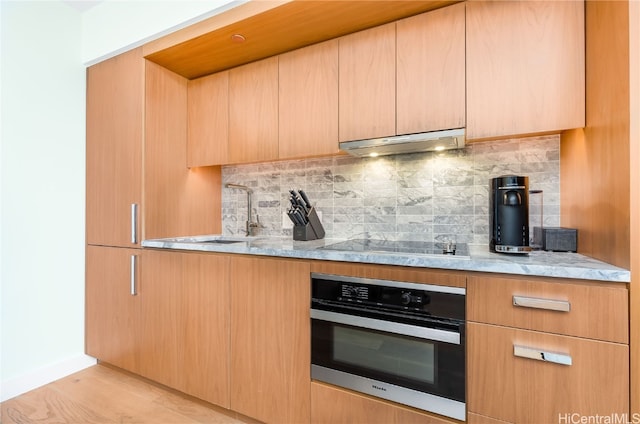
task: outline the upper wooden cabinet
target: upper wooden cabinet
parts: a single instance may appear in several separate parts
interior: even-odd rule
[[[340,128],[340,141],[363,139],[465,127],[465,4],[458,4],[343,37],[340,41]]]
[[[467,138],[485,138],[553,131],[584,127],[585,123],[585,46],[584,3],[580,1],[474,1],[466,3],[467,11]]]
[[[274,57],[229,70],[229,136],[228,155],[229,163],[238,163],[274,160],[278,159],[278,57]]]
[[[89,244],[129,247],[138,245],[141,238],[139,220],[142,195],[142,158],[144,111],[144,63],[141,47],[92,66],[87,70],[86,189],[86,239]]]
[[[465,4],[461,3],[406,19],[397,22],[396,104],[397,134],[405,134],[465,127]]]
[[[189,82],[189,127],[188,160],[189,166],[250,162],[338,154],[340,141],[463,127],[465,123],[465,5],[459,4],[321,43]]]
[[[284,54],[279,56],[279,159],[332,154],[339,154],[338,137],[338,41],[333,40]]]
[[[395,88],[396,70],[396,24],[392,23],[339,38],[339,140],[343,141],[382,137],[396,134]]]
[[[221,209],[220,205],[221,175],[220,167],[187,168],[187,80],[180,76],[152,62],[147,62],[146,70],[145,121],[145,165],[144,169],[145,187],[144,193],[145,205],[144,221],[146,238],[174,237],[180,235],[213,234],[221,232]]]
[[[187,166],[192,167],[223,164],[228,161],[228,146],[229,102],[228,98],[229,82],[229,73],[225,71],[195,80],[188,81],[188,126],[187,149]]]

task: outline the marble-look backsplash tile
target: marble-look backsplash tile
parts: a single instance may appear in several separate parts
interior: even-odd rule
[[[256,234],[276,236],[291,235],[291,223],[282,217],[289,205],[289,189],[304,189],[313,204],[322,215],[322,221],[328,238],[366,237],[388,239],[423,240],[429,241],[451,239],[459,242],[489,243],[488,189],[490,178],[507,174],[528,175],[531,190],[543,190],[544,226],[560,226],[560,139],[559,134],[519,139],[471,143],[465,149],[438,153],[420,153],[362,159],[344,156],[222,167],[223,185],[230,182],[250,186],[253,190],[253,207],[259,216],[262,226]],[[222,204],[223,234],[244,235],[247,214],[246,193],[223,187]],[[537,224],[540,219],[541,195],[530,195],[530,224]]]

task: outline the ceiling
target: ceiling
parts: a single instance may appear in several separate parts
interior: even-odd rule
[[[205,22],[201,25],[210,25],[213,30],[197,33],[190,32],[190,38],[166,48],[145,54],[146,58],[188,79],[192,79],[337,37],[449,5],[461,0],[322,0],[289,0],[260,13],[220,25],[215,22],[226,20],[224,15],[213,17],[210,23]],[[241,35],[244,42],[240,43],[234,42],[236,35]],[[243,7],[251,7],[251,2],[235,9],[234,14]]]

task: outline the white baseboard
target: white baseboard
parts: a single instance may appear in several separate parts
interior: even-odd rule
[[[86,355],[79,355],[79,356],[46,366],[17,377],[1,382],[0,391],[0,402],[7,400],[77,372],[96,364],[96,359]]]

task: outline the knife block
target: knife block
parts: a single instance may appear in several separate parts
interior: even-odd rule
[[[313,206],[309,211],[306,216],[308,223],[305,225],[294,225],[293,230],[293,239],[299,241],[306,241],[320,239],[324,238],[325,234],[325,231]]]

